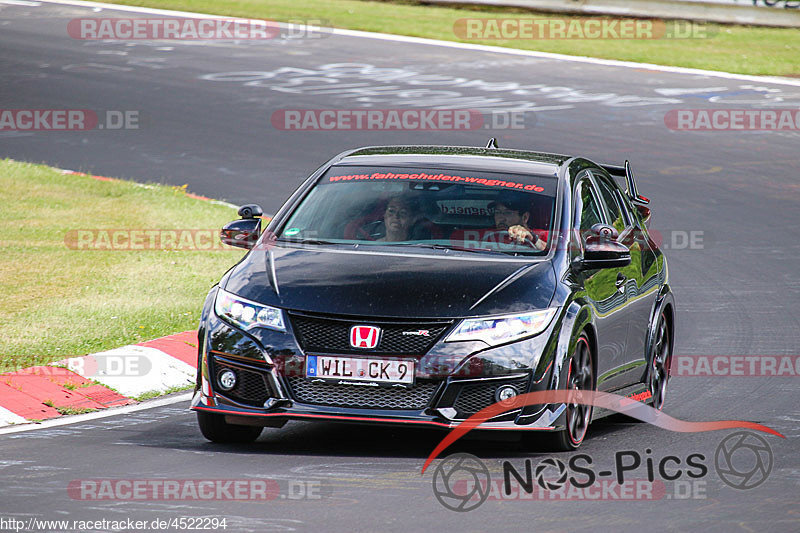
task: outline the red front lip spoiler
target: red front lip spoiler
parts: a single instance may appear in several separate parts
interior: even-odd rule
[[[446,423],[429,420],[411,420],[407,419],[361,416],[336,415],[330,414],[278,412],[274,413],[256,413],[227,410],[223,407],[211,407],[200,405],[190,407],[194,410],[237,416],[270,417],[305,419],[334,420],[356,422],[384,423],[395,424],[410,424],[432,426],[447,429],[453,429],[463,421],[457,421]],[[512,430],[526,430],[553,431],[554,427],[529,427],[506,423],[507,425],[482,425],[477,429]]]

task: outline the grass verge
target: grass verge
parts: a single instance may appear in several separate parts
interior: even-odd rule
[[[171,394],[178,392],[182,392],[192,390],[194,387],[193,383],[192,385],[178,386],[171,387],[164,391],[155,390],[146,392],[134,398],[136,401],[140,402],[159,397]]]
[[[245,253],[237,249],[194,249],[178,241],[173,249],[128,250],[90,249],[68,247],[69,235],[80,229],[206,229],[213,236],[221,226],[237,217],[234,209],[189,197],[184,189],[122,181],[99,181],[86,176],[67,175],[45,166],[0,159],[0,286],[4,287],[0,295],[0,371],[42,364],[67,357],[86,354],[196,328],[203,300],[210,286]],[[101,246],[101,239],[92,242]]]
[[[552,40],[460,40],[454,30],[455,21],[465,18],[507,18],[512,17],[560,19],[568,20],[588,18],[557,14],[533,13],[517,9],[471,6],[455,8],[417,4],[413,2],[384,2],[353,0],[305,0],[301,3],[294,0],[119,0],[112,3],[282,21],[325,20],[335,27],[523,49],[593,57],[713,70],[754,75],[800,76],[800,31],[792,29],[703,24],[705,38],[633,40],[614,39]]]

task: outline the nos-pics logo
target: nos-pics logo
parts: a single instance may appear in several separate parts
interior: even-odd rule
[[[434,495],[442,506],[453,511],[464,512],[473,510],[480,506],[489,498],[492,487],[491,471],[482,460],[468,453],[456,453],[446,457],[435,467],[432,483]],[[762,436],[749,431],[739,431],[725,437],[717,446],[714,457],[714,467],[719,478],[727,485],[738,490],[752,489],[764,483],[773,469],[774,459],[770,445]],[[559,490],[567,483],[571,470],[564,461],[556,458],[544,458],[530,474],[540,487],[549,491]],[[588,471],[583,466],[579,472],[585,475]],[[703,454],[692,454],[698,458],[705,460]],[[703,476],[709,470],[702,465]],[[635,466],[642,464],[638,461]]]

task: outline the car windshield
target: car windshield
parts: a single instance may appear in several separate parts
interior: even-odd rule
[[[548,252],[557,185],[556,178],[546,176],[447,169],[346,166],[335,166],[330,168],[295,210],[276,237],[281,241],[291,241],[312,244],[361,244],[379,246],[414,246],[424,248],[440,248],[491,253],[542,255]]]

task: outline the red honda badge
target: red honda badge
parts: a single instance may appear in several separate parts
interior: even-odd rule
[[[357,348],[371,349],[377,347],[379,340],[381,331],[380,328],[372,326],[353,326],[350,330],[350,343],[352,347]]]

